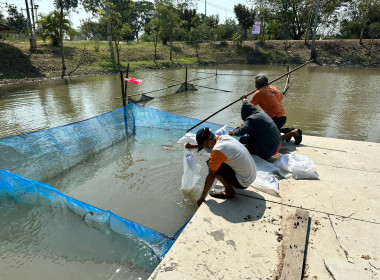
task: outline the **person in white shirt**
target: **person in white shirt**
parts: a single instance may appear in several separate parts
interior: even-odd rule
[[[235,196],[235,192],[234,188],[244,189],[253,183],[256,177],[256,166],[252,157],[246,147],[233,137],[228,135],[215,136],[208,127],[206,127],[199,130],[196,135],[196,138],[198,145],[186,144],[186,148],[194,148],[198,147],[198,152],[204,148],[211,150],[210,157],[208,161],[209,172],[206,178],[202,194],[200,196],[196,201],[199,207],[204,201],[208,193],[212,196],[218,198],[232,198]],[[224,188],[222,190],[214,189],[209,192],[216,178],[223,184]]]

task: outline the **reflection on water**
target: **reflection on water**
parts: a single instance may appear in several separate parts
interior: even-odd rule
[[[283,102],[288,116],[288,124],[302,128],[305,134],[327,137],[376,142],[380,142],[380,111],[378,106],[380,99],[379,69],[327,67],[319,67],[311,65],[302,68],[291,75],[290,88],[286,94]],[[119,75],[106,75],[40,82],[31,84],[6,86],[0,87],[0,116],[2,123],[0,130],[0,137],[4,137],[61,125],[85,119],[117,108],[122,105]],[[191,82],[196,85],[231,91],[227,92],[198,87],[198,91],[175,93],[179,86],[148,94],[156,98],[144,104],[150,107],[199,119],[203,119],[241,96],[254,90],[253,77],[259,73],[266,73],[271,81],[286,72],[286,67],[266,65],[239,65],[237,66],[219,66],[217,70],[213,68],[189,69],[188,74],[189,80],[198,79]],[[176,69],[130,73],[130,76],[142,79],[144,83],[140,86],[128,84],[128,95],[134,95],[167,87],[185,79],[185,69]],[[210,119],[211,122],[234,126],[240,124],[240,101]],[[274,85],[283,90],[285,79],[277,81]]]

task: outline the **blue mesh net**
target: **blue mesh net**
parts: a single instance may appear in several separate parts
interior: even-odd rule
[[[18,202],[31,204],[46,205],[68,209],[84,218],[86,222],[90,221],[101,224],[116,233],[138,239],[151,249],[156,256],[163,257],[170,248],[184,227],[186,223],[172,235],[168,236],[152,229],[118,216],[108,210],[103,210],[80,201],[66,195],[51,186],[41,182],[58,174],[74,166],[89,156],[115,144],[134,134],[136,127],[165,128],[185,130],[197,124],[199,120],[188,118],[138,105],[130,104],[129,105],[93,118],[59,127],[39,131],[0,139],[0,181],[0,197],[12,198]],[[195,129],[207,126],[214,130],[218,129],[220,125],[205,123]]]

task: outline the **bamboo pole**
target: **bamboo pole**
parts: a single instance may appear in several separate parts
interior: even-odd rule
[[[186,131],[187,132],[188,132],[206,121],[215,115],[220,112],[246,97],[257,91],[255,90],[247,94],[232,102],[226,106],[217,111],[208,117],[197,124]],[[313,60],[310,60],[305,63],[284,74],[270,82],[267,84],[271,84],[277,81],[287,75],[288,75],[293,72],[310,63],[311,62],[313,62]]]
[[[290,78],[290,74],[287,75],[287,80],[282,94],[285,95],[285,94],[289,88],[289,84],[288,86]],[[287,70],[289,73],[290,68],[288,65]]]

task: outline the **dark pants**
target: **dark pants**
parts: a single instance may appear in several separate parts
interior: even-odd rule
[[[246,147],[250,154],[253,154],[258,156],[266,160],[270,158],[273,155],[268,155],[267,152],[260,148],[261,147],[255,146],[255,145],[254,141],[248,136],[243,136],[239,138],[240,143],[241,143]]]
[[[273,117],[272,119],[276,125],[279,131],[281,132],[281,128],[285,125],[286,121],[286,116],[281,116],[283,117]]]
[[[230,166],[224,163],[223,162],[217,171],[216,174],[222,177],[232,186],[239,189],[245,189],[238,181],[236,177],[235,172]],[[207,160],[207,166],[209,161],[210,160]]]

